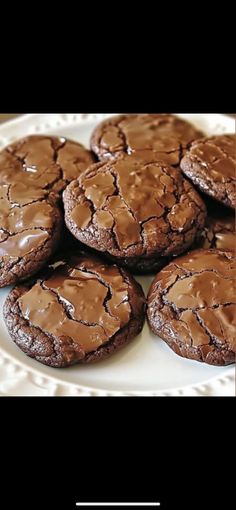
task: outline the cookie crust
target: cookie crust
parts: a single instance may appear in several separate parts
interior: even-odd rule
[[[189,143],[198,138],[203,136],[203,133],[195,128],[192,124],[176,116],[168,114],[127,114],[123,115],[115,116],[105,120],[96,127],[91,137],[91,149],[100,160],[114,159],[118,157],[122,154],[128,154],[144,152],[148,158],[148,152],[152,151],[152,156],[158,160],[162,160],[171,165],[175,166],[179,165],[181,159]]]
[[[227,365],[235,362],[236,348],[236,311],[235,290],[236,260],[232,253],[213,250],[196,250],[176,259],[158,273],[149,290],[147,316],[152,331],[159,336],[180,356],[214,365]]]
[[[62,215],[60,211],[61,201],[61,192],[70,181],[77,177],[90,164],[94,161],[94,156],[81,145],[65,139],[40,135],[42,136],[30,136],[20,140],[6,147],[0,154],[0,288],[31,276],[39,270],[53,254],[58,245],[62,226]]]
[[[180,166],[183,172],[194,184],[199,190],[215,199],[217,201],[233,209],[236,207],[236,138],[234,134],[209,137],[194,141],[181,161]]]
[[[183,176],[180,171],[161,162],[154,161],[147,163],[132,156],[127,156],[116,161],[93,165],[75,181],[70,184],[63,193],[63,199],[65,211],[65,221],[69,230],[79,241],[97,250],[122,259],[137,257],[146,259],[173,256],[183,252],[192,245],[199,229],[204,226],[206,214],[205,205],[193,187]]]
[[[16,287],[10,293],[4,305],[4,319],[11,337],[21,350],[31,357],[44,364],[54,367],[64,367],[77,363],[91,363],[107,357],[125,345],[142,330],[145,316],[145,298],[140,285],[124,270],[114,265],[110,266],[102,263],[99,259],[77,255],[63,261],[59,267],[50,271],[36,280]]]

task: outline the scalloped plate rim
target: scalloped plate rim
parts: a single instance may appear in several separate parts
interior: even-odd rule
[[[59,377],[53,375],[46,375],[40,371],[40,368],[28,366],[26,362],[16,360],[13,355],[5,352],[0,345],[0,351],[5,359],[22,368],[28,373],[29,372],[34,375],[50,381],[56,382],[58,386],[69,387],[73,387],[84,392],[93,394],[97,393],[117,396],[119,395],[130,396],[128,395],[140,396],[157,395],[155,396],[169,395],[177,393],[185,392],[189,390],[196,391],[200,390],[202,387],[214,385],[214,382],[219,382],[223,380],[227,381],[227,379],[235,380],[235,369],[233,366],[226,371],[224,366],[224,371],[221,375],[215,376],[193,385],[182,386],[164,390],[149,390],[145,391],[131,390],[117,391],[119,390],[109,390],[102,388],[88,386],[81,384],[70,383],[66,381],[62,381]]]

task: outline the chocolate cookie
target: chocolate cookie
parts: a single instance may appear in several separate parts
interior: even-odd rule
[[[218,218],[220,217],[208,217],[206,221],[206,225],[199,235],[199,239],[198,246],[204,248],[213,248],[218,249],[224,251],[230,251],[235,252],[236,248],[236,239],[235,224],[235,220],[233,216]]]
[[[226,365],[235,362],[236,344],[236,312],[235,283],[236,269],[235,258],[232,253],[213,250],[196,250],[176,259],[159,273],[152,284],[148,296],[148,319],[152,331],[159,336],[180,356],[214,365]]]
[[[15,283],[19,280],[31,276],[45,264],[54,251],[58,243],[62,222],[58,199],[66,184],[79,175],[94,159],[90,152],[85,149],[79,144],[54,137],[40,136],[30,136],[7,147],[0,153],[0,287]]]
[[[178,165],[188,144],[197,138],[202,137],[203,133],[198,130],[188,122],[173,115],[161,114],[139,114],[133,115],[127,114],[109,118],[98,125],[94,131],[91,138],[91,148],[98,157],[102,160],[114,158],[123,153],[127,154],[138,153],[145,150],[144,156],[148,157],[148,151],[153,151],[152,158],[154,157],[158,160],[162,160],[171,165]]]
[[[114,265],[106,265],[96,258],[80,256],[75,256],[63,261],[59,267],[53,269],[46,275],[33,282],[19,286],[11,291],[4,305],[4,316],[7,327],[12,339],[27,355],[42,363],[55,367],[63,367],[78,363],[85,363],[94,362],[107,357],[126,344],[142,331],[145,315],[145,298],[140,285],[125,271]]]
[[[39,199],[35,201],[31,201],[31,196],[27,200],[26,192],[24,195],[24,201],[15,206],[15,200],[11,201],[8,185],[0,185],[0,211],[1,217],[0,240],[0,288],[9,285],[33,275],[42,267],[51,256],[58,245],[62,221],[61,213],[58,208],[47,200]]]
[[[0,154],[0,184],[9,184],[12,200],[18,203],[19,197],[23,198],[25,193],[34,200],[41,199],[42,193],[44,198],[49,197],[53,200],[57,199],[59,195],[69,182],[75,179],[90,165],[95,161],[94,155],[80,144],[63,138],[43,135],[36,135],[24,138],[6,147]]]
[[[180,165],[182,170],[187,177],[203,192],[229,207],[234,208],[236,204],[236,139],[234,134],[229,134],[210,137],[198,140],[193,143],[182,160]]]
[[[145,259],[149,264],[150,258],[166,257],[179,254],[186,250],[194,241],[198,230],[204,226],[206,213],[205,205],[195,190],[188,181],[184,179],[180,171],[162,163],[145,163],[133,156],[128,156],[114,161],[93,165],[75,181],[70,184],[64,192],[63,197],[65,212],[65,220],[68,228],[75,237],[88,246],[117,258],[117,260],[124,259],[128,263],[129,258],[132,265],[134,258]]]

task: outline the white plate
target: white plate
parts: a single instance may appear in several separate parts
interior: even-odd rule
[[[55,369],[44,366],[24,355],[11,340],[7,332],[2,315],[2,306],[10,288],[0,289],[0,349],[3,355],[2,364],[6,356],[11,361],[7,362],[8,369],[2,372],[7,378],[9,373],[15,373],[24,374],[33,384],[45,386],[50,383],[54,385],[53,394],[70,394],[103,395],[189,395],[214,394],[214,390],[219,384],[224,385],[229,382],[232,389],[235,373],[234,367],[213,367],[178,357],[164,342],[150,333],[146,324],[141,335],[132,341],[129,345],[109,359],[92,366],[82,366],[78,365],[64,369]],[[89,146],[90,134],[97,123],[109,115],[105,114],[34,114],[23,116],[0,126],[0,148],[17,139],[32,133],[48,133],[68,137]],[[235,131],[235,121],[223,115],[215,114],[178,114],[182,117],[191,121],[209,135]],[[152,280],[152,277],[142,277],[137,278],[146,292]],[[3,388],[5,382],[0,380]],[[74,394],[71,389],[73,384]],[[15,363],[21,367],[16,367]]]

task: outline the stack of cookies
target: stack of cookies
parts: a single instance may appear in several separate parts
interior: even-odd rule
[[[18,284],[10,293],[4,307],[5,322],[12,339],[25,353],[41,362],[54,367],[62,367],[77,363],[86,363],[105,358],[126,344],[142,330],[146,313],[151,330],[164,340],[178,355],[216,365],[226,365],[235,361],[236,340],[234,277],[235,259],[235,235],[233,211],[236,204],[235,181],[235,136],[231,134],[207,138],[191,124],[173,115],[161,114],[116,115],[97,126],[91,137],[91,151],[86,150],[81,144],[61,138],[45,136],[30,136],[5,148],[0,155],[0,287],[12,284]],[[156,274],[146,301],[143,290],[131,274]]]

